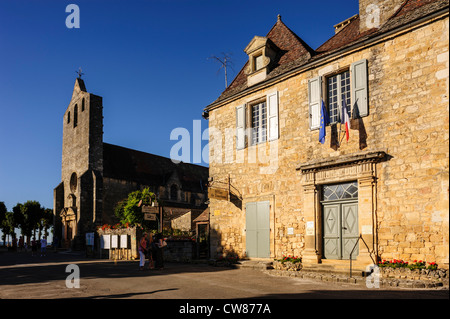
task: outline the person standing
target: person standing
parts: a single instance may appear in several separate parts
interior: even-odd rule
[[[35,256],[37,251],[37,243],[35,238],[33,236],[33,238],[31,242],[32,252],[32,256]]]
[[[162,233],[158,233],[155,237],[155,244],[156,254],[155,269],[162,269],[164,268],[163,253],[163,247],[165,247],[166,246]]]
[[[147,245],[147,233],[144,233],[139,243],[139,247],[138,249],[140,257],[140,270],[144,270],[145,262],[146,255],[148,250]]]
[[[46,236],[45,236],[41,239],[40,244],[41,242],[41,257],[44,256],[46,256],[46,252],[47,244]]]

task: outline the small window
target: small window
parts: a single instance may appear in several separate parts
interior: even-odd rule
[[[67,117],[67,124],[69,124],[71,120],[71,115],[69,110]]]
[[[327,78],[327,92],[328,96],[327,100],[329,116],[331,124],[339,122],[341,117],[341,112],[344,101],[345,101],[350,118],[351,93],[350,84],[350,73],[348,70],[346,71]]]
[[[267,111],[266,102],[264,102],[251,106],[251,113],[252,123],[251,146],[256,144],[265,142],[267,139]]]
[[[81,109],[82,113],[85,109],[85,100],[83,97],[82,102]]]
[[[74,128],[77,127],[78,115],[78,108],[76,104],[74,108],[74,113],[73,126]]]
[[[254,57],[254,71],[256,71],[262,68],[263,66],[263,55],[261,54],[258,56]]]

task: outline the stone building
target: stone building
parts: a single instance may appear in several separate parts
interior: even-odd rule
[[[103,105],[101,97],[87,92],[84,81],[77,77],[71,100],[63,118],[62,176],[61,182],[54,190],[55,235],[62,240],[66,247],[83,247],[86,232],[93,232],[98,225],[118,223],[113,212],[118,202],[126,198],[129,193],[147,187],[164,203],[163,216],[170,218],[171,213],[176,211],[178,216],[193,211],[201,211],[206,208],[208,168],[196,165],[183,163],[175,164],[171,159],[122,147],[103,142]]]
[[[448,268],[449,240],[449,35],[449,0],[359,0],[359,13],[334,26],[336,34],[314,50],[284,24],[280,16],[266,36],[255,36],[244,50],[248,56],[248,61],[225,91],[212,103],[204,109],[204,116],[209,119],[210,135],[210,196],[211,254],[218,255],[232,252],[252,258],[279,258],[285,255],[301,256],[305,267],[318,267],[318,263],[331,268],[348,267],[351,254],[354,265],[363,269],[378,259],[424,260],[438,263],[440,268]],[[215,196],[225,191],[226,196]]]

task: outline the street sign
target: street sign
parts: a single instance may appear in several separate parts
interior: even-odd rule
[[[158,213],[159,209],[159,207],[147,205],[143,205],[142,208],[142,212],[145,213]]]
[[[210,188],[209,187],[208,192],[209,198],[221,200],[228,200],[228,191],[224,189]]]
[[[144,213],[144,220],[152,221],[156,221],[157,220],[156,215],[155,213]]]

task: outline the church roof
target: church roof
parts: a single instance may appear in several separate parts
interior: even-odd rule
[[[209,173],[209,169],[203,166],[181,162],[177,164],[168,158],[106,143],[103,143],[103,176],[120,180],[133,181],[145,185],[164,186],[173,174],[177,174],[183,189],[194,192],[205,192],[205,186],[207,182]]]

